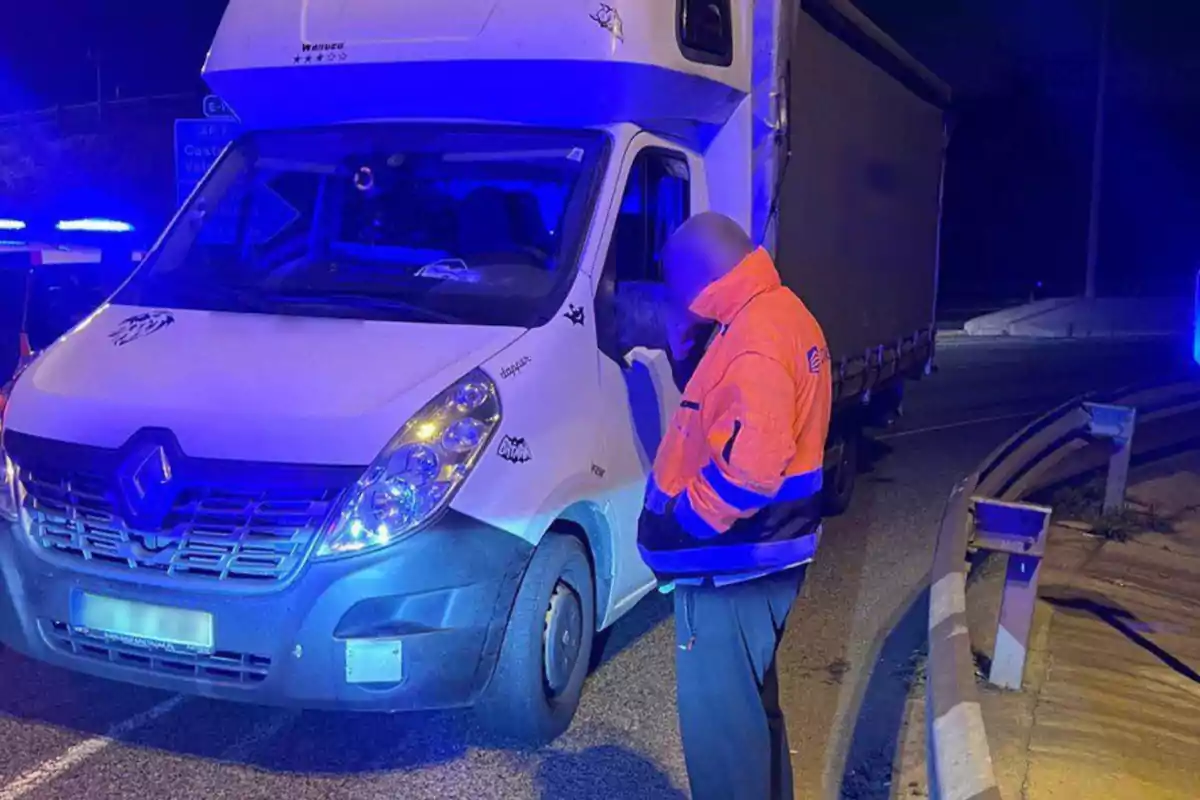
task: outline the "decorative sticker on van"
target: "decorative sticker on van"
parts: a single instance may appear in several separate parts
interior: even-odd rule
[[[586,317],[584,307],[573,304],[569,304],[568,311],[563,314],[563,317],[569,320],[575,326],[584,326]]]
[[[610,33],[614,39],[623,43],[624,37],[623,22],[618,10],[613,6],[607,3],[600,3],[597,11],[589,15],[599,26]]]
[[[518,464],[526,463],[532,460],[532,453],[524,437],[515,437],[506,435],[501,439],[498,449],[499,457],[511,463]]]
[[[301,49],[294,57],[292,62],[297,65],[326,64],[345,62],[348,58],[344,42],[329,42],[325,43],[303,43]]]
[[[133,315],[123,320],[108,336],[115,346],[121,347],[140,339],[158,332],[174,324],[176,318],[168,311],[153,311]]]
[[[502,367],[500,371],[500,378],[505,379],[515,377],[527,366],[531,363],[532,359],[530,356],[523,356],[511,364]]]

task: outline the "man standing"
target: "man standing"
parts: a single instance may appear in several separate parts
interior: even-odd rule
[[[691,217],[672,237],[662,254],[669,301],[688,330],[716,323],[710,340],[689,343],[687,332],[673,335],[672,350],[677,362],[698,346],[704,349],[656,456],[638,536],[643,558],[664,584],[676,584],[677,678],[681,734],[694,798],[720,800],[792,797],[790,753],[778,697],[775,657],[787,616],[818,545],[824,446],[831,410],[831,381],[827,347],[819,325],[796,295],[783,286],[771,258],[732,219],[710,212]]]

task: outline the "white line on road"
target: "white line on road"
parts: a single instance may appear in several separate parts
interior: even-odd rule
[[[17,800],[46,783],[52,781],[78,765],[101,752],[111,744],[174,710],[185,698],[181,696],[174,696],[150,709],[113,726],[105,735],[91,738],[75,744],[56,757],[43,762],[0,789],[0,800]]]
[[[975,419],[935,426],[884,434],[872,437],[877,440],[888,440],[956,429],[990,423],[1023,419],[1031,419],[1039,416],[1041,412],[1023,412]]]

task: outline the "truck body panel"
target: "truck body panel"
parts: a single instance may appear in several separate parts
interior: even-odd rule
[[[754,219],[764,244],[773,252],[785,283],[803,299],[824,328],[835,369],[836,400],[863,399],[879,385],[919,374],[932,359],[945,139],[944,110],[949,90],[841,0],[811,0],[805,3],[760,6],[762,16],[774,12],[775,22],[760,21],[759,27],[776,29],[777,55],[756,54],[756,141]]]
[[[625,122],[671,127],[683,136],[698,124],[717,128],[725,122],[731,107],[749,89],[748,36],[734,38],[734,65],[727,67],[687,60],[676,40],[676,3],[668,2],[608,4],[579,0],[409,0],[400,4],[383,0],[350,4],[334,0],[257,0],[253,3],[232,3],[217,33],[205,69],[205,80],[254,128],[385,119],[451,119],[551,125],[597,126]]]

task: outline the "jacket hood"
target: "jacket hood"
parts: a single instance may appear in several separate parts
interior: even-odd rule
[[[781,279],[771,257],[766,250],[760,247],[746,257],[731,271],[705,288],[691,304],[690,309],[693,313],[705,319],[714,320],[722,324],[729,324],[740,310],[756,296],[781,286]]]

